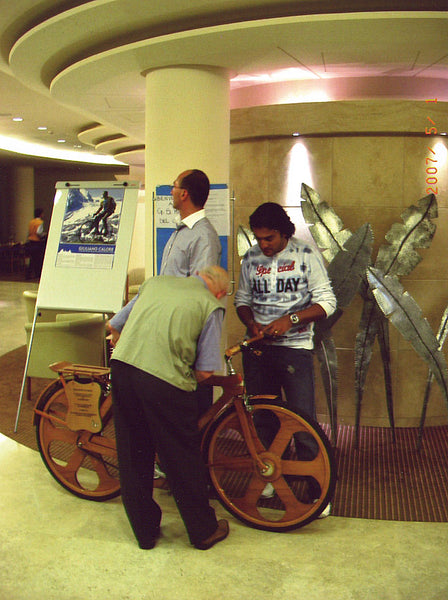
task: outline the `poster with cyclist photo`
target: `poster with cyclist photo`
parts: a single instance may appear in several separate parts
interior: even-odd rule
[[[124,195],[124,188],[105,189],[97,188],[70,188],[68,192],[56,260],[56,267],[72,267],[98,269],[112,269],[119,229],[121,212]]]

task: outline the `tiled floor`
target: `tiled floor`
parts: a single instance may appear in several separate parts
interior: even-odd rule
[[[0,600],[301,600],[448,600],[448,524],[407,523],[350,519],[332,517],[314,522],[303,529],[281,534],[260,531],[244,526],[215,504],[219,517],[229,517],[231,530],[230,537],[205,553],[191,548],[171,496],[157,489],[156,494],[163,511],[162,536],[155,549],[148,551],[138,550],[119,499],[103,503],[81,500],[65,491],[50,477],[37,453],[0,435]],[[0,322],[3,334],[0,347],[1,354],[24,343],[23,318],[20,296],[26,285],[0,282]]]

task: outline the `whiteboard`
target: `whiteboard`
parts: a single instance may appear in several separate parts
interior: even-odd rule
[[[122,307],[140,182],[93,181],[95,182],[61,182],[57,183],[42,272],[38,292],[36,306],[42,308],[91,312],[115,313]],[[101,221],[97,234],[94,225],[94,213],[98,210],[105,191],[114,198],[116,205],[115,212],[107,218],[107,231]]]

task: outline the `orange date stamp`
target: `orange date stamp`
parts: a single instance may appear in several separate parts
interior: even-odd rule
[[[438,193],[438,189],[437,185],[438,181],[437,175],[438,171],[437,164],[438,162],[436,154],[433,149],[428,146],[428,150],[432,154],[426,157],[426,174],[427,176],[425,181],[428,186],[426,190],[427,195],[431,193],[436,194]],[[437,135],[438,133],[437,125],[430,116],[426,116],[431,125],[425,127],[425,135]],[[437,98],[424,100],[428,103],[437,103]]]

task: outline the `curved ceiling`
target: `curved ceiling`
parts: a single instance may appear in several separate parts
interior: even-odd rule
[[[0,146],[2,136],[9,136],[50,147],[75,146],[80,155],[92,152],[100,157],[113,155],[130,164],[141,164],[143,160],[145,109],[145,71],[175,65],[205,65],[224,68],[229,72],[232,108],[257,104],[386,97],[420,100],[433,97],[448,102],[448,16],[445,2],[363,2],[363,13],[354,0],[345,2],[261,0],[218,0],[206,3],[201,0],[170,0],[158,4],[137,0],[49,1],[17,0],[13,3],[0,0],[2,19],[0,26]],[[12,122],[12,116],[23,116],[23,122]]]

